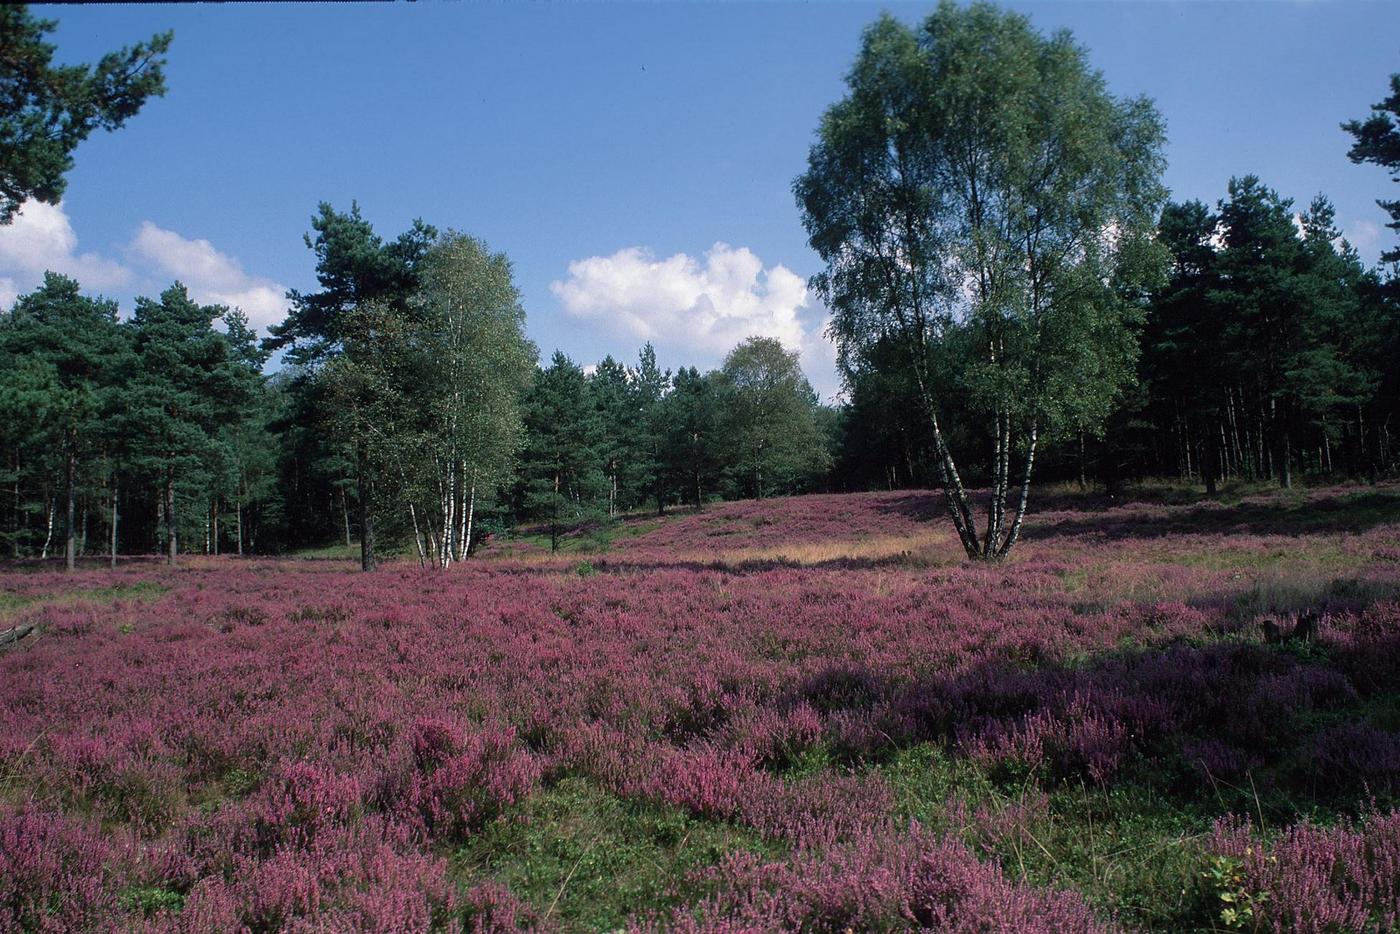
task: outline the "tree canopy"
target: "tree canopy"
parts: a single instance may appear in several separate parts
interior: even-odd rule
[[[43,38],[57,27],[55,21],[34,18],[24,5],[0,6],[0,225],[9,223],[20,206],[28,199],[57,204],[65,189],[65,174],[73,167],[73,150],[96,129],[116,130],[137,113],[150,97],[165,93],[163,65],[174,34],[167,32],[155,35],[150,40],[104,55],[96,65],[53,66],[55,47]]]
[[[850,93],[824,115],[807,168],[794,185],[811,243],[827,265],[811,282],[833,311],[831,332],[848,367],[882,340],[897,339],[928,420],[948,510],[968,555],[990,559],[1005,557],[1018,539],[1039,437],[1098,425],[1132,376],[1142,297],[1162,263],[1152,230],[1162,201],[1163,131],[1154,107],[1145,98],[1115,99],[1067,32],[1041,37],[1024,17],[978,3],[964,9],[947,0],[916,30],[886,15],[868,28],[847,82]],[[988,451],[992,491],[982,536],[941,419],[952,396],[975,416]],[[1006,506],[1013,484],[1020,486],[1012,521],[1006,524]],[[1022,456],[1019,484],[1013,480],[1011,457]]]

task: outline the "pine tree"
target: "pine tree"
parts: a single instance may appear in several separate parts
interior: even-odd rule
[[[561,533],[601,514],[607,483],[601,465],[602,431],[583,371],[561,352],[555,351],[549,367],[539,370],[524,403],[526,443],[521,460],[521,482],[519,498],[524,513],[548,522],[552,551],[557,551]]]

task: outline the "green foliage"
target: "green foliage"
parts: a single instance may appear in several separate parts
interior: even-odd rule
[[[466,557],[476,510],[513,479],[514,460],[524,440],[520,399],[532,380],[537,349],[524,335],[525,315],[507,257],[469,236],[450,231],[432,246],[421,263],[422,284],[410,300],[404,326],[394,332],[398,345],[385,349],[400,362],[388,376],[396,385],[384,391],[396,398],[395,411],[384,416],[393,427],[386,475],[399,477],[404,485],[395,495],[414,504],[415,537],[430,559],[442,567]]]
[[[521,458],[517,499],[524,514],[548,521],[552,550],[557,550],[561,533],[601,516],[600,502],[608,485],[599,451],[603,442],[602,427],[583,371],[563,353],[556,350],[549,367],[537,371],[533,385],[524,400],[526,443]]]
[[[118,902],[125,910],[138,912],[148,918],[162,912],[178,913],[184,906],[185,894],[172,889],[154,886],[143,886],[127,889],[119,894]]]
[[[676,372],[670,393],[665,396],[660,405],[659,424],[662,451],[659,466],[661,481],[681,501],[703,506],[705,495],[715,492],[719,483],[723,459],[721,419],[722,415],[722,391],[717,374],[701,374],[695,367],[682,368]]]
[[[1370,163],[1389,169],[1393,181],[1400,182],[1400,72],[1389,76],[1390,94],[1372,107],[1372,113],[1364,120],[1350,120],[1341,125],[1355,139],[1348,155],[1353,163]],[[1390,228],[1400,233],[1400,199],[1392,200],[1378,199],[1377,203],[1391,216]],[[1381,254],[1382,262],[1393,263],[1400,262],[1400,247]]]
[[[73,166],[72,151],[96,129],[116,130],[137,113],[149,98],[163,96],[165,89],[163,66],[173,33],[156,34],[147,42],[104,55],[96,65],[53,66],[55,47],[43,40],[57,26],[53,21],[35,19],[24,5],[0,6],[0,173],[0,224],[8,224],[26,199],[56,204],[65,190],[65,175]]]
[[[39,288],[19,299],[10,314],[0,315],[0,362],[12,376],[0,390],[0,438],[12,452],[10,484],[29,487],[50,502],[51,510],[60,497],[71,503],[98,487],[111,468],[110,461],[121,440],[111,429],[113,418],[123,401],[134,362],[128,336],[117,320],[116,303],[82,295],[77,281],[49,272]],[[15,515],[7,536],[14,554],[25,545],[23,514]],[[66,538],[73,543],[78,530],[67,527]]]
[[[163,490],[168,550],[173,562],[181,539],[203,526],[204,518],[187,517],[181,530],[179,501],[199,505],[202,513],[220,496],[253,496],[255,482],[265,496],[267,464],[260,453],[267,414],[259,409],[263,399],[262,356],[241,313],[193,302],[184,286],[178,282],[162,293],[158,301],[139,297],[129,328],[138,368],[124,388],[123,404],[114,420],[114,429],[123,440],[124,457],[131,470]],[[225,324],[226,333],[215,329],[216,321]]]
[[[1142,375],[1151,392],[1139,403],[1143,430],[1159,434],[1153,445],[1161,450],[1161,428],[1168,425],[1176,445],[1165,450],[1181,473],[1200,473],[1211,493],[1225,475],[1272,476],[1289,486],[1300,446],[1316,444],[1325,467],[1333,452],[1357,472],[1365,455],[1367,421],[1385,422],[1385,411],[1373,408],[1387,370],[1385,314],[1375,295],[1375,282],[1337,231],[1333,206],[1319,195],[1295,221],[1292,203],[1251,176],[1231,180],[1228,196],[1212,211],[1200,202],[1169,205],[1163,212],[1159,236],[1175,258],[1168,282],[1153,295],[1143,342]]]
[[[1222,925],[1228,930],[1250,930],[1255,926],[1256,911],[1269,901],[1269,893],[1265,891],[1251,892],[1245,885],[1242,859],[1226,855],[1215,855],[1210,858],[1207,869],[1200,874],[1212,891],[1220,906],[1218,917]]]
[[[1159,277],[1164,257],[1152,233],[1162,200],[1163,130],[1155,110],[1146,99],[1116,100],[1067,33],[1041,37],[1024,17],[981,3],[963,8],[947,0],[915,30],[886,15],[865,31],[859,56],[847,79],[849,94],[825,113],[805,172],[794,186],[811,244],[827,266],[811,283],[832,310],[831,330],[847,374],[881,358],[880,342],[897,341],[898,359],[882,359],[886,367],[907,369],[932,435],[939,472],[961,540],[971,557],[1001,558],[1015,545],[1024,498],[1007,530],[1003,523],[1013,449],[1024,451],[1023,483],[1028,483],[1038,436],[1092,430],[1103,421],[1133,377],[1142,300]],[[939,426],[952,405],[968,412],[976,441],[989,440],[992,495],[984,541],[978,533],[950,447]]]
[[[745,495],[761,498],[766,494],[797,491],[829,467],[827,440],[817,421],[818,399],[800,368],[797,353],[785,350],[777,340],[753,336],[727,354],[717,382],[720,424],[730,481]]]
[[[539,917],[566,930],[601,931],[621,929],[630,917],[658,913],[704,894],[706,883],[697,872],[718,862],[726,853],[738,850],[772,850],[752,833],[726,824],[693,818],[681,810],[644,802],[623,800],[580,778],[568,778],[526,800],[523,813],[492,822],[455,855],[454,864],[466,882],[490,877],[533,905]]]
[[[288,292],[292,307],[284,321],[269,328],[268,350],[287,348],[286,358],[291,364],[312,366],[345,351],[344,343],[353,313],[367,303],[383,303],[395,310],[402,308],[418,286],[419,265],[438,236],[436,229],[418,220],[393,242],[385,243],[361,215],[358,204],[353,202],[349,212],[338,212],[328,202],[322,202],[311,222],[315,236],[305,234],[305,244],[315,253],[317,278],[322,291],[314,293]]]
[[[397,378],[411,361],[406,353],[410,301],[419,289],[424,261],[438,233],[420,220],[394,241],[385,243],[361,215],[356,202],[346,214],[323,202],[311,222],[315,236],[307,234],[304,242],[316,253],[319,293],[288,292],[292,306],[285,321],[268,329],[267,350],[285,349],[285,359],[300,370],[287,386],[292,403],[288,428],[298,447],[293,469],[313,464],[320,486],[339,492],[346,527],[349,523],[348,487],[352,476],[355,485],[362,566],[367,570],[375,566],[374,539],[375,498],[389,499],[390,485],[403,479],[385,468],[391,463],[396,424],[402,423],[405,379]]]

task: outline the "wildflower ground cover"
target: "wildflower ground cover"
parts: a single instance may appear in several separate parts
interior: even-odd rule
[[[1400,488],[1377,487],[1252,496],[1230,502],[1109,501],[1066,494],[1046,500],[1014,561],[996,567],[964,563],[932,493],[887,493],[739,503],[629,522],[550,556],[528,541],[499,542],[447,574],[402,562],[365,575],[338,561],[195,559],[176,569],[140,562],[64,575],[20,567],[0,571],[0,628],[34,625],[35,633],[0,652],[0,930],[905,930],[1103,931],[1124,929],[1389,930],[1400,921]],[[1265,621],[1286,634],[1300,616],[1320,620],[1313,638],[1264,640]]]

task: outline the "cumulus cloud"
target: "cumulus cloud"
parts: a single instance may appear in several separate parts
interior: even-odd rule
[[[608,256],[594,256],[569,263],[569,279],[551,283],[550,288],[571,316],[602,322],[608,329],[642,340],[683,341],[696,350],[720,354],[751,335],[774,337],[792,349],[801,349],[805,333],[799,312],[809,304],[805,282],[781,264],[766,269],[753,251],[718,242],[700,259],[681,253],[659,260],[642,247],[627,248]]]
[[[285,287],[269,280],[248,275],[237,260],[218,250],[206,239],[190,239],[147,221],[142,223],[129,248],[131,254],[166,276],[184,282],[194,299],[200,302],[241,308],[255,327],[263,328],[282,320],[286,312]]]
[[[62,205],[27,202],[12,224],[0,226],[0,309],[8,309],[19,295],[32,291],[41,283],[45,271],[59,272],[77,280],[87,290],[127,300],[136,294],[155,295],[174,278],[184,283],[196,301],[241,308],[255,327],[264,328],[283,319],[286,308],[284,285],[246,273],[236,259],[216,249],[207,239],[190,239],[147,221],[142,223],[125,250],[125,261],[91,252],[78,252],[78,237]]]
[[[6,308],[17,295],[29,290],[41,283],[45,271],[53,271],[72,277],[93,291],[120,289],[131,283],[131,271],[118,262],[90,252],[78,253],[78,238],[62,206],[31,201],[26,203],[11,224],[0,226],[0,299]]]
[[[719,242],[698,258],[682,252],[661,260],[642,247],[629,247],[607,256],[594,256],[569,263],[567,279],[553,281],[549,287],[570,316],[594,322],[617,335],[666,347],[686,355],[685,363],[698,362],[696,355],[714,360],[750,336],[770,337],[801,353],[804,370],[823,397],[832,395],[836,389],[834,348],[822,336],[823,325],[808,326],[803,320],[816,315],[804,280],[780,263],[767,267],[750,249]]]

